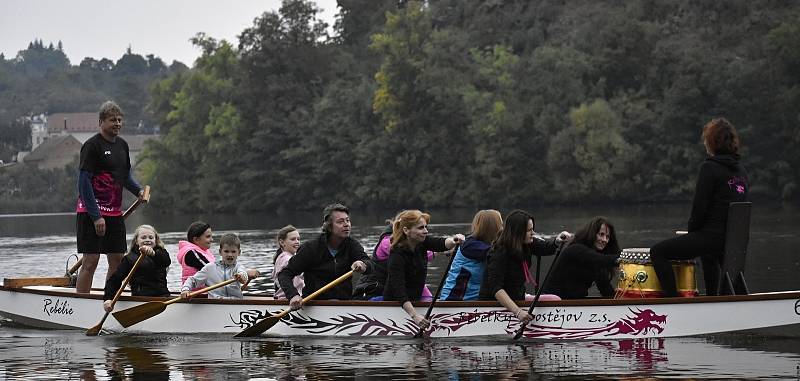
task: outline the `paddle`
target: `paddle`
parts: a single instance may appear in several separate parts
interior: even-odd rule
[[[130,205],[125,211],[121,217],[126,218],[134,211],[143,203],[148,202],[150,198],[150,185],[145,185],[143,194],[141,199],[137,198],[135,202]],[[66,275],[68,277],[69,277],[76,273],[82,265],[83,258],[82,257],[71,267],[70,267]]]
[[[429,321],[435,303],[438,299],[440,295],[449,273],[452,264],[460,247],[460,242],[453,248],[453,252],[449,259],[448,263],[444,271],[444,273],[441,279],[438,287],[430,303],[424,318]],[[420,327],[419,331],[415,334],[414,338],[418,338],[422,336],[424,332],[424,329]]]
[[[142,260],[146,255],[142,253],[140,253],[129,273],[124,279],[121,285],[117,291],[111,303],[111,309],[108,311],[106,311],[99,323],[91,328],[87,329],[86,334],[88,336],[97,336],[99,333],[104,323],[114,306],[116,302],[121,295],[124,289],[135,272]]]
[[[565,245],[566,240],[562,240],[557,249],[553,262],[548,270],[535,295],[534,299],[529,308],[527,312],[528,314],[532,314],[540,298],[541,294],[545,287],[552,271],[556,266],[562,250]],[[522,325],[517,331],[514,337],[514,341],[518,339],[522,336],[527,325],[527,323]]]
[[[279,313],[265,318],[259,321],[250,327],[233,336],[235,337],[250,337],[259,335],[271,328],[284,316],[291,312],[291,308],[288,308]],[[313,299],[351,277],[353,273],[353,269],[301,300],[305,303]]]
[[[126,309],[115,312],[113,314],[116,320],[124,327],[128,327],[150,318],[159,314],[165,310],[167,306],[183,299],[182,297],[177,297],[166,301],[155,301],[142,304]],[[237,281],[236,277],[204,288],[194,291],[188,294],[190,298]]]

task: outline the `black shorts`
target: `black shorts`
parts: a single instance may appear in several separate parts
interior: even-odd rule
[[[96,234],[94,223],[88,213],[77,213],[77,223],[76,227],[77,235],[77,248],[79,253],[84,254],[123,254],[127,251],[126,246],[126,233],[124,219],[120,216],[116,217],[104,216],[106,224],[106,231],[105,235],[101,237]]]

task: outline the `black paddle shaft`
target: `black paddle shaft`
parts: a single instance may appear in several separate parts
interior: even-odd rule
[[[562,240],[562,241],[557,248],[555,256],[553,262],[549,268],[544,278],[535,294],[534,300],[532,302],[527,312],[529,315],[533,312],[540,298],[542,291],[544,290],[548,280],[553,270],[557,265],[562,250],[565,245],[566,240]],[[522,324],[516,333],[514,337],[515,340],[519,339],[523,334],[527,324]]]
[[[439,284],[432,299],[425,315],[426,320],[430,319],[435,302],[437,301],[441,293],[441,291],[446,281],[452,264],[460,246],[460,242],[454,246],[453,251],[450,257]],[[424,330],[421,327],[415,336],[415,338],[422,336]]]

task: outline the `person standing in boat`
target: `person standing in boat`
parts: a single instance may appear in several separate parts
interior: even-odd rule
[[[290,302],[290,306],[294,311],[302,307],[302,296],[311,294],[320,289],[351,270],[361,273],[369,271],[367,263],[369,258],[361,244],[350,236],[351,230],[351,222],[348,208],[342,204],[336,203],[327,206],[323,211],[323,217],[322,234],[316,239],[305,242],[301,245],[297,252],[289,261],[285,268],[278,273],[277,277],[281,288]],[[332,299],[350,300],[353,290],[352,283],[348,281],[337,285],[318,296],[318,300]],[[305,284],[302,294],[294,287],[293,279],[302,273]]]
[[[287,225],[279,230],[277,234],[276,240],[278,244],[278,248],[274,258],[272,277],[276,288],[273,298],[277,300],[285,300],[287,299],[277,280],[277,275],[288,263],[291,257],[296,253],[300,246],[300,238],[298,230],[293,225]],[[302,274],[294,277],[293,284],[298,293],[302,294],[302,290],[304,286],[304,282]]]
[[[595,284],[603,297],[609,298],[614,296],[614,289],[611,284],[612,274],[612,269],[618,262],[620,250],[614,227],[605,217],[594,217],[584,226],[576,232],[572,241],[567,248],[563,249],[546,285],[543,285],[543,292],[557,295],[562,299],[577,299],[587,297],[589,288]]]
[[[167,251],[156,230],[151,225],[141,225],[136,228],[128,254],[124,256],[117,269],[106,282],[104,292],[104,301],[103,306],[104,310],[109,311],[113,308],[112,301],[115,295],[130,272],[140,255],[145,255],[130,281],[131,295],[136,296],[169,296],[169,291],[167,287],[167,270],[171,263],[170,255]]]
[[[430,324],[423,315],[418,314],[411,302],[420,300],[427,276],[428,251],[443,252],[451,249],[464,240],[464,236],[460,234],[445,238],[428,236],[427,226],[430,220],[430,215],[417,210],[407,210],[399,213],[394,222],[391,243],[391,249],[387,266],[387,278],[383,296],[385,301],[399,301],[403,309],[420,328],[425,328]]]
[[[526,300],[526,283],[533,284],[533,280],[530,274],[531,259],[533,255],[540,256],[549,256],[555,254],[558,243],[572,236],[566,231],[562,232],[552,240],[548,241],[534,237],[534,220],[533,216],[521,210],[514,210],[506,218],[503,228],[493,243],[487,255],[487,267],[486,274],[482,282],[479,295],[480,300],[497,300],[524,324],[528,322],[534,318],[515,303],[515,300]],[[543,299],[557,300],[559,298],[550,296]]]
[[[472,220],[471,233],[457,251],[454,258],[440,296],[441,300],[478,300],[480,286],[485,274],[486,264],[486,256],[493,242],[504,225],[499,211],[492,209],[478,211]]]
[[[99,124],[100,132],[87,140],[81,147],[79,176],[77,182],[79,194],[76,211],[77,250],[83,255],[83,262],[77,277],[76,292],[87,293],[91,290],[93,277],[101,254],[105,254],[108,264],[107,280],[116,270],[126,250],[126,230],[121,208],[123,187],[138,197],[143,202],[147,202],[143,198],[144,190],[132,177],[128,143],[118,135],[123,127],[123,113],[120,107],[112,101],[107,101],[101,105],[99,113]]]
[[[700,166],[696,184],[691,213],[688,223],[688,234],[678,236],[660,242],[651,247],[650,258],[665,297],[675,297],[679,296],[670,260],[686,260],[701,257],[707,295],[717,295],[719,280],[718,266],[719,261],[724,254],[724,247],[729,203],[748,201],[749,187],[748,174],[739,160],[740,139],[733,125],[724,118],[714,118],[703,127],[702,138],[708,156]]]

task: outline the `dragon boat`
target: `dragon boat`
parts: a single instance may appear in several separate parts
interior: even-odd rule
[[[800,290],[724,296],[701,296],[689,298],[647,298],[540,301],[533,311],[534,318],[523,331],[526,339],[551,340],[597,340],[678,337],[793,325],[800,326]],[[340,301],[311,301],[301,309],[287,314],[263,335],[270,336],[351,337],[367,336],[384,337],[413,337],[420,330],[396,302]],[[279,313],[288,307],[286,301],[276,301],[264,296],[247,296],[241,300],[223,300],[200,298],[180,301],[170,305],[157,315],[126,328],[110,316],[103,327],[106,332],[189,334],[194,333],[220,333],[233,335],[250,327],[262,319]],[[103,315],[101,290],[94,290],[88,294],[77,294],[73,288],[57,286],[13,286],[6,280],[0,288],[0,315],[21,325],[49,329],[86,329],[96,324]],[[495,302],[465,302],[437,301],[431,316],[431,325],[425,332],[430,338],[495,337],[512,338],[520,324],[513,314]],[[166,298],[133,297],[124,293],[116,303],[115,312],[149,302],[170,300]],[[416,307],[422,313],[428,306],[428,302],[417,302]],[[204,319],[190,319],[189,316],[202,316]],[[526,306],[529,302],[519,302],[520,306]]]

